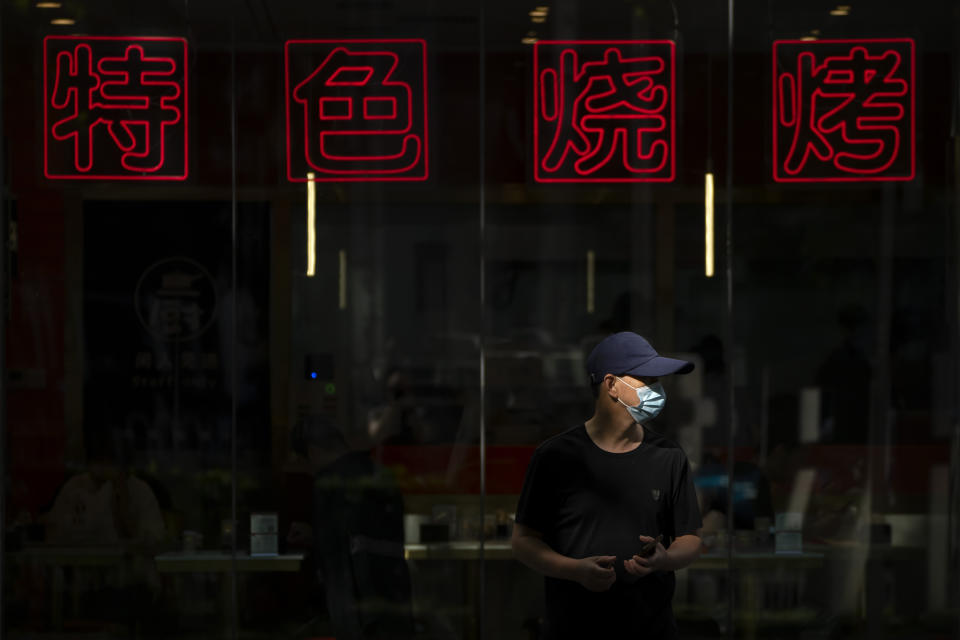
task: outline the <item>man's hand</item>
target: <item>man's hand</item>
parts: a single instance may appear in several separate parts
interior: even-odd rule
[[[599,592],[608,590],[616,580],[616,573],[614,567],[616,556],[593,556],[579,560],[576,570],[576,581],[590,591]]]
[[[668,557],[666,550],[660,542],[657,542],[656,546],[651,554],[645,557],[635,555],[631,558],[624,561],[624,566],[627,572],[638,577],[644,577],[655,571],[662,570],[665,568]],[[655,541],[652,537],[646,536],[639,536],[640,541],[644,543]]]

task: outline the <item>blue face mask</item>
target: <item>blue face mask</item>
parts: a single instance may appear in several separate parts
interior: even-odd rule
[[[628,405],[618,398],[618,402],[624,405],[635,422],[642,424],[656,417],[661,411],[665,403],[666,398],[666,394],[662,386],[659,382],[637,388],[630,385],[618,377],[617,379],[636,390],[639,401],[639,404],[635,406]]]

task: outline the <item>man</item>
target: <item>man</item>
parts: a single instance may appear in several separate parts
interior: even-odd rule
[[[49,512],[40,517],[45,526],[47,541],[56,544],[76,546],[85,544],[104,545],[124,545],[136,549],[152,549],[166,538],[166,527],[158,500],[148,483],[129,472],[122,459],[103,435],[88,445],[88,469],[68,479],[57,494]]]
[[[147,482],[129,471],[124,450],[115,449],[111,430],[103,428],[87,435],[88,468],[67,480],[57,494],[49,512],[41,516],[47,542],[65,547],[98,546],[123,552],[118,565],[109,567],[75,566],[66,571],[66,577],[88,618],[102,621],[107,629],[126,626],[132,636],[161,634],[165,629],[158,599],[161,591],[160,577],[156,570],[154,556],[167,538],[166,525],[157,496]]]
[[[550,438],[537,448],[528,468],[517,510],[512,546],[517,559],[545,576],[546,609],[544,639],[563,640],[677,638],[677,631],[671,604],[675,583],[674,572],[688,565],[699,556],[701,517],[687,457],[678,445],[646,426],[665,404],[665,394],[658,378],[668,375],[690,373],[694,363],[660,356],[644,338],[630,331],[607,336],[592,352],[585,363],[596,398],[594,415],[585,423]],[[642,547],[663,536],[646,556],[639,555]]]

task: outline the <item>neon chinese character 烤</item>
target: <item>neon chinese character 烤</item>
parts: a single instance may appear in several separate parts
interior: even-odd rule
[[[908,38],[882,40],[776,41],[773,46],[774,179],[778,181],[817,181],[910,180],[915,176],[914,85],[914,42]]]
[[[187,175],[187,42],[181,38],[143,38],[48,36],[44,43],[45,176],[52,179],[184,180]]]
[[[674,179],[675,153],[674,43],[670,41],[540,41],[534,45],[534,134],[535,180],[542,182],[623,182],[670,181]]]
[[[423,40],[369,40],[357,41],[295,40],[286,43],[287,159],[289,181],[306,181],[311,172],[316,180],[333,181],[424,180],[427,176],[426,45]]]

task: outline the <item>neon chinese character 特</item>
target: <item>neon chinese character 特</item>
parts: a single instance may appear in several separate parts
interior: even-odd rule
[[[178,38],[51,37],[45,39],[45,173],[49,178],[70,179],[125,179],[182,180],[187,176],[186,75],[186,41]]]

